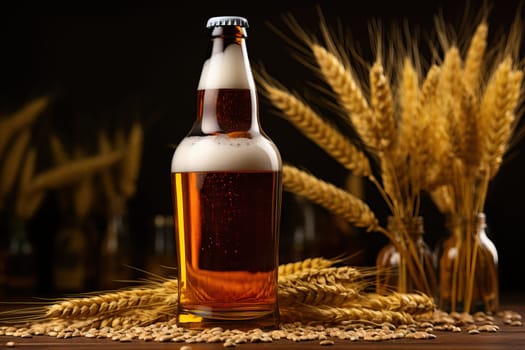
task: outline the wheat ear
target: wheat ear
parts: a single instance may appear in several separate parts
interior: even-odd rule
[[[73,194],[73,205],[76,217],[81,220],[85,218],[88,214],[94,203],[94,192],[93,175],[88,175],[78,183],[75,188]]]
[[[334,284],[339,283],[344,285],[347,284],[353,284],[360,280],[362,276],[359,270],[356,268],[348,266],[341,266],[339,267],[329,267],[310,269],[305,270],[289,275],[279,277],[279,282],[284,282],[292,280],[296,281],[299,280],[309,283],[324,284]]]
[[[452,214],[454,211],[454,205],[453,194],[451,193],[452,189],[449,184],[443,184],[433,189],[430,193],[431,198],[434,203],[439,211],[443,214],[448,215]]]
[[[449,115],[451,117],[450,124],[455,130],[451,130],[453,150],[454,154],[463,162],[465,169],[465,175],[470,176],[476,172],[479,165],[480,154],[478,144],[479,144],[478,105],[477,91],[471,89],[462,78],[464,75],[464,71],[462,67],[462,62],[458,48],[453,46],[446,52],[442,70],[442,79],[441,83],[443,87],[445,103],[447,102],[451,111]],[[468,70],[470,75],[479,74],[479,67],[475,67],[481,63],[476,63],[475,59],[474,46],[470,51],[470,60]],[[477,38],[478,41],[483,38]]]
[[[302,171],[290,165],[283,165],[283,185],[285,189],[289,191],[305,197],[314,202],[322,206],[345,219],[356,226],[365,228],[369,231],[373,231],[379,229],[379,224],[377,219],[366,203],[351,194]]]
[[[18,194],[16,199],[15,208],[17,215],[23,219],[28,219],[33,216],[41,205],[45,197],[45,191],[41,191],[33,193],[27,193],[27,188],[29,187],[35,171],[36,163],[36,151],[34,148],[30,148],[27,153],[21,170]]]
[[[62,142],[58,137],[57,135],[53,134],[51,135],[50,136],[50,147],[52,156],[56,165],[62,165],[66,163],[70,160],[70,157],[65,148]]]
[[[283,322],[318,322],[337,323],[345,321],[357,321],[374,323],[379,324],[387,322],[398,325],[401,324],[413,324],[414,320],[411,315],[405,312],[398,311],[378,310],[369,309],[361,307],[340,307],[324,305],[319,305],[313,306],[307,305],[303,305],[299,308],[295,307],[286,307],[280,308],[280,317]]]
[[[465,130],[465,127],[468,126],[463,110],[465,106],[465,96],[464,85],[462,81],[462,62],[458,48],[454,46],[447,50],[441,69],[440,91],[443,93],[441,97],[444,104],[444,111],[447,117],[447,130],[450,136],[451,151],[457,158],[462,159],[465,154],[465,134],[471,130]]]
[[[93,174],[115,164],[117,162],[122,158],[122,152],[116,151],[109,154],[103,155],[91,156],[69,162],[66,164],[58,166],[37,175],[28,190],[28,192],[59,188],[66,185],[72,184],[82,179],[89,174]]]
[[[379,142],[378,146],[379,150],[383,151],[389,149],[397,140],[397,129],[394,114],[394,101],[390,85],[384,73],[383,67],[380,61],[376,61],[370,69],[370,86],[371,102],[376,120],[375,121],[376,129],[378,133]]]
[[[379,141],[376,122],[373,112],[370,107],[360,88],[349,69],[346,69],[337,57],[318,44],[312,44],[311,49],[316,59],[322,74],[327,82],[336,94],[342,106],[347,112],[353,125],[360,137],[367,146],[374,148],[379,147]]]
[[[498,171],[507,148],[510,137],[512,133],[515,119],[514,111],[517,103],[523,75],[522,71],[511,72],[512,62],[509,57],[500,63],[490,80],[487,87],[481,103],[481,118],[482,128],[484,135],[482,145],[482,161],[483,165],[488,171],[489,177],[492,178]]]
[[[51,305],[46,309],[45,318],[84,319],[91,317],[99,317],[103,315],[115,315],[130,310],[149,307],[164,302],[168,293],[177,293],[178,281],[173,279],[163,282],[160,286],[152,288],[135,288],[128,290],[119,291],[88,297],[71,298]]]
[[[424,187],[427,172],[432,162],[431,148],[429,140],[433,138],[432,122],[434,115],[434,106],[438,92],[438,88],[441,76],[441,69],[434,64],[429,70],[422,84],[418,98],[416,111],[417,115],[417,120],[412,126],[410,138],[411,142],[410,151],[410,180],[412,188],[412,193],[417,194]]]
[[[464,83],[468,90],[473,94],[479,93],[480,83],[480,74],[487,43],[488,27],[487,23],[483,21],[478,25],[470,43],[465,60],[463,75],[464,79]]]
[[[49,97],[43,96],[29,101],[19,110],[10,117],[0,120],[0,156],[1,156],[8,142],[15,133],[31,125],[48,105],[49,103]]]
[[[30,129],[25,129],[20,134],[13,144],[2,165],[0,177],[0,199],[4,198],[11,190],[16,180],[22,163],[24,159],[24,154],[30,141],[31,135]]]
[[[341,164],[356,175],[367,177],[371,175],[371,168],[367,156],[359,150],[344,136],[340,132],[321,117],[302,101],[288,91],[273,86],[268,83],[263,83],[262,85],[267,93],[268,98],[276,107],[280,109],[287,119],[293,124],[306,136],[317,144],[331,156]]]
[[[361,290],[358,288],[350,288],[339,283],[331,284],[323,284],[312,282],[307,282],[300,280],[288,280],[284,282],[279,282],[278,296],[280,308],[281,307],[304,304],[309,305],[341,305],[356,297]]]
[[[105,195],[108,201],[110,207],[112,211],[119,211],[121,204],[112,172],[112,168],[108,168],[100,172],[100,176],[102,188]],[[98,138],[99,154],[108,154],[112,152],[112,146],[109,139],[107,135],[104,131],[99,131]]]
[[[480,145],[480,137],[479,106],[471,92],[464,87],[463,86],[462,93],[458,98],[460,99],[460,116],[457,118],[460,125],[459,129],[463,132],[460,153],[460,157],[463,161],[465,165],[465,169],[467,176],[472,175],[477,173],[480,163],[481,156]]]
[[[433,111],[428,127],[430,131],[427,135],[429,148],[429,162],[426,167],[423,180],[423,189],[429,192],[442,185],[450,183],[452,175],[447,166],[452,162],[453,155],[451,150],[450,137],[448,133],[448,120],[442,113],[441,104],[438,97],[430,107]]]
[[[126,147],[121,176],[121,190],[123,195],[127,198],[133,196],[136,190],[136,185],[140,170],[144,138],[142,124],[136,120],[131,127]]]
[[[280,279],[285,277],[289,275],[293,275],[307,270],[314,269],[320,269],[331,266],[337,261],[320,257],[316,257],[314,258],[308,258],[300,261],[283,264],[279,265],[278,270],[278,275]]]
[[[410,59],[406,58],[403,63],[399,93],[399,102],[401,110],[400,114],[399,129],[398,149],[401,155],[404,156],[413,152],[410,142],[414,134],[414,130],[417,116],[419,88],[418,77],[417,73]]]
[[[422,293],[400,293],[394,292],[394,293],[383,295],[373,293],[363,294],[352,300],[346,302],[345,306],[361,307],[376,310],[401,311],[413,315],[431,312],[435,310],[436,306],[432,297]]]

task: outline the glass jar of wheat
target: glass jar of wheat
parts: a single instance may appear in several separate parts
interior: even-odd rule
[[[440,282],[439,299],[439,305],[441,309],[449,311],[473,311],[497,312],[499,305],[498,252],[494,244],[487,235],[487,227],[484,213],[479,213],[471,218],[459,216],[451,219],[451,236],[443,244],[442,252],[439,259]]]
[[[432,253],[429,247],[423,239],[424,229],[424,222],[422,216],[413,217],[403,220],[394,216],[389,216],[387,223],[387,230],[393,234],[396,240],[388,243],[379,251],[376,261],[377,274],[376,279],[376,289],[378,293],[385,294],[393,290],[404,293],[411,292],[424,292],[433,297],[436,292],[436,275],[432,261]],[[419,266],[423,271],[422,273],[415,267]],[[405,234],[401,231],[406,231]]]

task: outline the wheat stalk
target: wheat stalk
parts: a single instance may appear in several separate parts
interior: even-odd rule
[[[479,93],[480,83],[480,78],[482,65],[487,43],[488,27],[487,23],[484,21],[478,25],[472,38],[467,52],[463,72],[463,80],[466,87],[470,93],[475,94]]]
[[[0,120],[0,157],[12,136],[21,130],[30,126],[48,105],[50,101],[49,96],[44,96],[42,97],[36,98],[29,101],[11,116],[7,118]]]
[[[143,140],[144,138],[142,124],[137,121],[132,124],[127,141],[126,148],[123,160],[121,178],[120,186],[122,194],[127,198],[133,196],[136,190],[136,185],[140,170],[143,147]]]
[[[354,173],[355,175],[367,177],[371,175],[371,168],[367,156],[356,147],[344,136],[297,97],[285,90],[272,85],[271,83],[262,81],[261,83],[267,96],[274,105],[281,110],[288,120],[300,130],[303,134],[316,143],[331,156],[346,168]]]
[[[488,170],[490,179],[497,173],[502,162],[502,158],[506,151],[510,137],[512,133],[515,117],[514,111],[517,105],[523,74],[521,71],[512,72],[512,62],[510,58],[505,58],[498,66],[487,86],[486,90],[481,103],[480,122],[485,133],[482,145],[482,161],[484,165]]]
[[[301,304],[312,305],[341,305],[351,299],[355,298],[360,291],[359,287],[353,288],[337,283],[328,284],[324,283],[308,282],[301,280],[290,279],[288,280],[279,282],[279,288],[278,297],[280,307],[284,307]]]
[[[31,131],[28,129],[24,129],[20,134],[13,144],[2,165],[0,176],[0,201],[10,192],[16,180],[22,163],[24,159],[24,154],[28,146],[31,136]]]
[[[29,219],[34,216],[34,215],[41,206],[45,198],[46,192],[41,190],[40,192],[36,192],[24,197],[17,199],[15,210],[17,214],[23,219]]]
[[[450,184],[443,184],[433,189],[430,193],[431,199],[436,205],[439,211],[444,214],[449,215],[453,213],[455,208],[453,194],[451,193],[453,189]]]
[[[475,83],[475,81],[466,82],[462,77],[466,74],[470,74],[470,78],[473,79],[479,75],[479,66],[482,62],[476,62],[482,58],[478,56],[483,52],[479,52],[481,43],[476,42],[484,39],[482,38],[475,38],[475,41],[469,51],[469,57],[468,67],[466,64],[464,70],[462,67],[462,62],[459,51],[455,46],[451,47],[446,53],[442,68],[442,97],[450,110],[449,115],[450,134],[452,135],[452,150],[455,156],[461,159],[465,168],[465,172],[466,176],[473,176],[479,166],[480,155],[478,143],[480,131],[478,123],[479,106],[478,105],[477,91],[467,83]],[[478,34],[482,36],[483,30]]]
[[[462,78],[462,60],[458,48],[453,46],[446,52],[444,61],[442,67],[441,89],[447,115],[448,131],[450,136],[451,145],[451,149],[455,157],[459,158],[469,174],[472,174],[472,168],[475,168],[477,156],[475,147],[471,147],[471,142],[477,142],[478,128],[476,122],[476,116],[474,96],[471,91],[466,88]]]
[[[166,295],[169,293],[177,293],[178,284],[177,280],[167,280],[157,287],[149,288],[135,288],[98,295],[90,297],[72,298],[53,304],[46,308],[45,317],[48,318],[79,319],[85,319],[96,316],[99,317],[103,315],[115,315],[127,311],[139,308],[146,308],[165,302]]]
[[[21,169],[18,193],[15,205],[15,211],[20,218],[24,219],[28,219],[32,217],[41,205],[46,193],[43,191],[28,194],[27,190],[32,180],[36,166],[36,151],[32,146],[28,151]]]
[[[428,140],[428,148],[429,156],[426,170],[423,176],[423,189],[429,193],[440,186],[447,184],[451,182],[452,175],[447,166],[453,162],[453,154],[451,149],[450,138],[448,131],[448,120],[442,113],[441,106],[436,102],[430,107],[434,109],[429,127]]]
[[[79,220],[83,220],[88,214],[94,203],[94,188],[93,179],[92,175],[88,175],[77,184],[73,192],[73,206],[76,216]]]
[[[500,54],[489,57],[494,68],[490,75],[484,75],[489,70],[484,69],[488,30],[487,22],[483,21],[477,27],[467,51],[464,65],[457,48],[453,45],[447,50],[442,67],[442,81],[438,98],[438,103],[444,114],[449,138],[441,140],[434,145],[435,151],[443,146],[451,150],[444,153],[450,153],[441,163],[441,169],[450,169],[439,186],[431,189],[431,197],[441,212],[451,216],[455,222],[455,217],[465,220],[466,224],[456,233],[456,257],[453,261],[453,269],[451,273],[451,290],[447,291],[453,310],[461,301],[465,310],[470,311],[474,301],[475,289],[481,287],[475,285],[476,270],[481,268],[478,262],[479,248],[478,233],[473,223],[477,213],[484,211],[487,189],[490,181],[498,171],[515,127],[517,118],[516,109],[522,98],[521,94],[523,74],[520,70],[513,69],[513,60],[517,55],[519,33],[515,22],[507,44]],[[482,300],[488,310],[493,311],[493,300]]]
[[[330,264],[339,259],[312,258],[297,262],[278,266],[281,271],[293,271],[278,280],[279,310],[282,322],[321,322],[330,324],[344,322],[362,322],[380,324],[387,322],[393,324],[410,324],[414,322],[413,316],[430,312],[434,309],[432,298],[421,294],[407,294],[397,293],[386,295],[369,294],[365,292],[367,286],[361,278],[360,269],[349,266],[334,267]],[[171,321],[177,312],[179,284],[176,279],[167,279],[161,278],[137,287],[98,294],[88,293],[84,296],[62,299],[44,307],[31,308],[26,314],[31,315],[31,319],[38,322],[30,327],[35,330],[48,328],[65,329],[102,329],[106,327],[125,330],[137,325],[150,325],[158,321]]]
[[[62,165],[66,163],[70,160],[70,157],[65,148],[62,142],[58,137],[56,134],[51,134],[49,139],[51,152],[53,158],[56,165]]]
[[[421,191],[427,190],[444,211],[470,213],[482,210],[488,181],[498,169],[516,121],[516,101],[520,100],[522,72],[509,66],[505,72],[495,71],[502,77],[490,79],[484,95],[482,95],[485,53],[487,46],[488,26],[483,20],[476,28],[463,62],[460,51],[453,41],[448,40],[445,27],[438,28],[438,35],[445,50],[445,56],[441,65],[432,65],[420,87],[417,71],[408,57],[403,62],[397,94],[392,91],[381,60],[377,59],[369,71],[370,100],[366,98],[348,63],[344,65],[341,53],[329,37],[327,29],[322,29],[329,48],[324,48],[299,29],[306,45],[312,52],[322,77],[331,88],[342,109],[347,113],[359,137],[373,152],[372,156],[379,160],[381,184],[371,175],[367,177],[378,189],[395,218],[406,220],[419,215]],[[355,198],[347,198],[339,189],[297,169],[285,167],[283,173],[284,188],[307,198],[341,216],[348,210],[356,210],[342,206],[341,201],[351,202]],[[410,273],[424,273],[416,249],[405,232],[394,233],[378,228],[398,246],[407,263]],[[310,122],[304,126],[295,120],[296,127],[319,145],[327,135],[319,131],[321,123]],[[346,215],[348,221],[355,224],[360,216],[355,213]],[[297,97],[293,96],[303,110],[313,111]],[[506,54],[515,54],[514,44],[510,44],[504,50]],[[296,113],[298,109],[291,106],[289,114]],[[274,97],[273,104],[279,106],[279,99]],[[508,40],[517,39],[515,33]],[[328,153],[336,158],[333,151]],[[498,109],[495,114],[491,108]],[[475,263],[475,252],[472,256]]]
[[[311,49],[317,61],[322,74],[327,82],[335,92],[343,107],[348,113],[352,124],[363,141],[366,145],[372,148],[377,148],[380,142],[377,130],[377,124],[373,112],[370,108],[368,103],[361,90],[349,69],[346,69],[337,57],[318,44],[312,44]]]
[[[344,218],[356,226],[365,228],[369,231],[380,230],[380,226],[374,214],[364,202],[351,194],[302,171],[290,165],[284,165],[282,173],[283,175],[283,188],[289,191],[305,197],[314,202],[326,208],[336,214]]]
[[[411,315],[405,312],[384,310],[376,310],[359,307],[341,307],[326,305],[317,305],[315,306],[303,305],[299,308],[291,307],[284,307],[280,309],[280,317],[283,322],[314,322],[337,323],[348,321],[369,322],[379,324],[387,322],[394,324],[406,324],[415,323]]]
[[[378,149],[382,151],[388,150],[397,140],[397,129],[394,114],[394,101],[391,89],[388,81],[384,73],[383,67],[380,61],[376,61],[370,69],[370,74],[371,102],[376,120],[375,125],[379,140]]]
[[[426,294],[418,293],[399,293],[395,292],[387,295],[383,295],[370,293],[361,295],[357,298],[346,302],[344,305],[349,306],[361,307],[374,310],[384,310],[404,312],[413,315],[426,313],[435,311],[436,306],[433,297]]]
[[[33,176],[35,172],[36,164],[36,151],[34,147],[30,147],[28,151],[21,169],[19,184],[19,194],[18,198],[23,197],[26,193],[30,185]]]
[[[294,275],[298,273],[312,269],[319,269],[331,266],[337,262],[337,260],[328,259],[320,257],[316,257],[314,258],[308,258],[295,262],[284,264],[279,265],[278,270],[278,275],[280,279],[285,277],[289,275]]]
[[[401,81],[399,89],[399,95],[398,99],[401,111],[401,116],[399,124],[399,135],[398,148],[403,158],[408,154],[413,154],[416,150],[412,149],[411,144],[412,135],[415,135],[414,129],[418,114],[419,90],[418,75],[410,59],[405,58],[403,62],[401,77]]]
[[[117,212],[121,211],[122,201],[118,192],[117,191],[111,167],[107,169],[102,171],[101,170],[100,175],[101,183],[103,191],[107,199],[112,212]],[[108,154],[112,152],[112,146],[108,137],[106,133],[101,130],[98,134],[99,154]]]
[[[440,68],[434,65],[429,69],[420,89],[415,90],[410,98],[416,98],[416,101],[406,101],[409,106],[406,117],[410,117],[410,114],[415,113],[413,121],[403,121],[403,138],[409,139],[401,142],[407,145],[408,151],[403,152],[405,158],[407,170],[403,170],[400,166],[394,169],[394,174],[397,175],[407,171],[406,179],[402,184],[398,200],[400,203],[399,208],[405,211],[404,216],[409,217],[414,215],[418,215],[420,193],[424,185],[428,170],[432,162],[432,157],[430,147],[430,142],[433,132],[431,122],[434,116],[432,107],[434,97],[437,93],[437,89],[440,78]],[[416,72],[411,72],[413,68],[406,67],[408,78],[415,79],[411,75]]]
[[[303,281],[309,283],[315,283],[321,285],[325,284],[326,285],[340,283],[344,285],[347,284],[354,284],[363,277],[359,269],[348,266],[333,267],[316,268],[312,268],[304,270],[291,274],[283,276],[279,276],[279,281],[284,282],[292,280],[297,281]]]
[[[54,189],[69,185],[81,180],[86,176],[93,174],[117,163],[122,157],[122,153],[118,151],[111,152],[113,153],[102,155],[90,156],[80,159],[71,161],[66,164],[57,166],[40,174],[36,175],[33,182],[27,191],[31,192],[43,190]]]

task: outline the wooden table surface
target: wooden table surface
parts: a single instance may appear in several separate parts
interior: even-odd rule
[[[312,341],[294,342],[287,340],[274,341],[270,343],[247,343],[237,345],[234,349],[256,350],[261,349],[330,349],[375,349],[379,348],[384,349],[440,349],[461,350],[474,349],[478,350],[499,349],[525,349],[525,326],[510,326],[499,323],[500,331],[493,333],[468,334],[464,329],[461,333],[455,333],[435,330],[436,338],[427,340],[403,339],[377,342],[365,341],[354,341],[336,340],[334,345],[326,346],[320,345],[318,341]],[[190,346],[192,350],[198,350],[225,349],[222,343],[205,344],[201,343],[196,344],[148,342],[137,340],[126,342],[113,341],[108,339],[93,339],[80,337],[68,339],[58,339],[47,336],[35,336],[31,338],[24,338],[9,336],[0,336],[0,349],[13,349],[7,346],[7,342],[14,342],[16,349],[67,349],[72,348],[76,350],[109,349],[125,349],[129,350],[142,349],[156,350],[161,349],[179,349],[183,346]],[[525,318],[525,295],[516,295],[511,298],[502,299],[501,310],[511,310],[519,313]]]

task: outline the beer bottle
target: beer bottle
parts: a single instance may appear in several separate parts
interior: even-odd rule
[[[281,178],[282,162],[278,149],[263,131],[259,123],[257,93],[246,45],[248,22],[246,18],[235,16],[210,17],[207,22],[210,38],[208,53],[198,82],[196,119],[192,128],[175,149],[171,163],[173,200],[178,262],[179,299],[177,321],[180,326],[195,328],[232,324],[236,327],[240,326],[270,328],[278,326],[277,283],[278,257],[278,243],[282,186]]]

